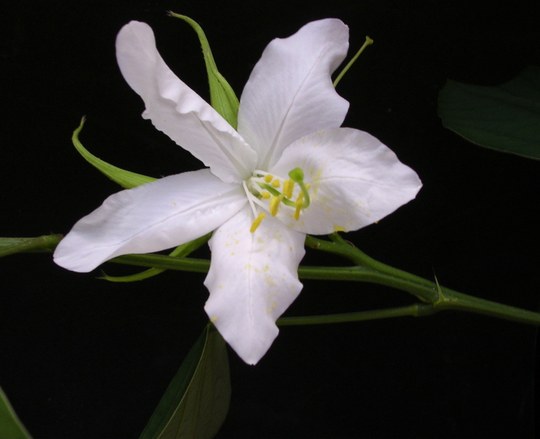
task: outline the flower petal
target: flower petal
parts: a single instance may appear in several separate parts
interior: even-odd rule
[[[246,197],[240,186],[223,182],[211,174],[209,170],[204,169],[166,177],[132,189],[119,192],[106,199],[102,206],[77,222],[70,232],[59,244],[54,254],[55,262],[65,268],[80,272],[89,272],[103,262],[116,256],[131,253],[144,253],[162,250],[184,243],[211,232],[241,209],[246,202]]]
[[[311,205],[301,212],[299,220],[293,220],[293,208],[282,208],[278,215],[285,224],[305,233],[318,235],[341,231],[356,230],[379,220],[414,198],[421,187],[421,181],[413,170],[401,163],[393,152],[370,134],[350,128],[338,128],[318,132],[304,137],[287,148],[280,160],[271,170],[273,174],[286,176],[290,170],[299,167],[304,171],[305,180],[310,186]]]
[[[259,156],[258,169],[267,169],[278,160],[284,148],[292,142],[305,135],[320,129],[339,127],[342,123],[348,109],[348,102],[338,95],[332,83],[331,74],[343,60],[346,55],[348,47],[348,27],[338,19],[326,19],[309,23],[289,38],[273,40],[265,49],[261,58],[255,67],[243,91],[240,103],[238,131],[251,146],[256,149]]]
[[[252,221],[251,210],[246,207],[219,228],[209,242],[212,253],[211,265],[205,284],[211,293],[205,307],[208,316],[225,339],[246,363],[255,365],[266,352],[279,332],[274,322],[296,298],[302,287],[297,274],[298,266],[305,252],[304,247],[305,235],[285,227],[274,218],[266,218],[254,233],[250,233],[250,226]]]
[[[174,141],[203,162],[218,177],[227,182],[239,182],[250,175],[256,162],[256,155],[253,150],[223,118],[207,103],[176,76],[165,63],[156,49],[154,34],[147,24],[133,21],[122,28],[116,40],[116,53],[121,72],[128,83],[142,98],[146,106],[143,117],[151,120],[155,127],[165,133]]]

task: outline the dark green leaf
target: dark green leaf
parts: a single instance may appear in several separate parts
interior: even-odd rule
[[[0,438],[11,439],[30,439],[31,437],[22,423],[21,423],[2,389],[0,387]]]
[[[455,132],[471,142],[481,146],[534,159],[540,159],[540,67],[529,67],[523,71],[514,79],[501,85],[492,87],[470,85],[448,80],[439,95],[438,112],[445,127]]]
[[[230,398],[230,378],[226,344],[219,333],[209,324],[190,351],[166,391],[139,439],[209,439],[215,436],[223,422],[228,410]]]
[[[4,237],[0,238],[0,257],[18,253],[42,251],[48,251],[53,250],[62,238],[62,235],[45,235],[38,237]]]

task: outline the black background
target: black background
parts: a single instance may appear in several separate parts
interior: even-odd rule
[[[161,53],[174,71],[202,96],[208,96],[205,72],[196,36],[185,23],[165,16],[169,8],[198,20],[207,33],[219,67],[238,94],[266,44],[274,37],[290,35],[309,20],[334,16],[350,25],[351,51],[361,45],[367,33],[376,41],[341,82],[337,90],[352,103],[345,125],[369,131],[391,147],[404,162],[416,170],[425,184],[417,199],[379,223],[347,236],[375,258],[464,292],[518,306],[540,311],[536,250],[539,190],[537,162],[476,147],[443,129],[436,114],[436,97],[446,78],[488,85],[508,80],[529,64],[540,64],[537,2],[374,1],[288,2],[144,1],[18,2],[1,12],[1,63],[0,198],[0,235],[25,236],[67,232],[73,223],[118,188],[82,160],[71,146],[70,136],[83,114],[88,118],[81,140],[96,155],[121,167],[158,177],[200,167],[199,163],[140,118],[143,104],[122,79],[115,62],[113,39],[122,25],[135,18],[153,26]],[[539,357],[535,328],[469,314],[445,313],[430,317],[398,319],[346,325],[285,328],[258,366],[249,368],[230,352],[233,392],[229,415],[217,438],[398,438],[535,437],[535,362]],[[171,272],[138,284],[110,284],[89,275],[70,273],[54,265],[49,255],[18,255],[2,260],[0,304],[0,383],[34,438],[134,438],[140,433],[168,383],[207,321],[202,307],[207,297],[202,275]],[[286,314],[297,315],[367,309],[411,303],[409,295],[373,285],[306,281],[303,293]],[[310,253],[305,263],[331,263],[332,259]],[[107,273],[121,273],[119,266],[105,265]]]

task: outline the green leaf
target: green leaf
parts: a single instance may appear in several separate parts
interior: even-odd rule
[[[13,439],[30,439],[31,437],[24,426],[20,421],[2,389],[0,387],[0,438]]]
[[[173,17],[181,19],[190,25],[194,29],[198,36],[202,49],[208,77],[210,92],[210,99],[212,107],[236,130],[237,124],[237,117],[239,105],[238,99],[231,86],[218,70],[210,48],[209,43],[203,30],[199,24],[189,17],[169,11],[168,14]]]
[[[39,251],[49,251],[55,248],[62,238],[62,235],[45,235],[38,237],[0,237],[0,257],[18,253],[34,252]]]
[[[225,419],[229,406],[231,388],[226,344],[220,334],[209,324],[190,351],[163,396],[141,435],[139,439],[209,439],[215,436]]]
[[[540,159],[540,67],[528,67],[512,80],[498,86],[478,86],[465,84],[450,80],[445,85],[439,94],[438,113],[444,126],[471,142],[481,146],[534,159]]]
[[[72,139],[72,143],[85,160],[109,178],[121,186],[126,189],[132,188],[156,180],[154,178],[139,174],[119,168],[104,161],[92,154],[83,146],[79,139],[79,135],[85,123],[85,118],[83,117],[77,129],[73,132]]]

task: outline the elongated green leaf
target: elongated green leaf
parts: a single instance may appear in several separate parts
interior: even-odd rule
[[[540,67],[530,67],[522,71],[515,79],[495,87],[469,85],[449,80],[439,93],[438,112],[444,126],[470,141],[481,146],[534,159],[540,159]]]
[[[230,382],[229,369],[226,345],[220,334],[209,324],[188,354],[166,391],[139,439],[212,439],[218,431],[224,420],[228,410],[230,399]]]
[[[62,239],[62,235],[45,235],[37,237],[0,237],[0,257],[18,253],[42,251],[48,251],[54,249],[58,243]]]
[[[13,439],[30,439],[31,437],[22,423],[21,423],[2,389],[0,387],[0,438]]]
[[[156,180],[154,178],[139,174],[119,168],[104,161],[92,154],[83,146],[79,139],[79,135],[85,123],[85,118],[83,117],[77,129],[73,132],[72,139],[72,143],[85,160],[109,178],[121,186],[126,189],[132,188]]]
[[[236,129],[237,125],[237,117],[239,105],[238,99],[231,86],[218,70],[210,48],[209,43],[203,30],[199,24],[189,17],[169,11],[170,16],[184,20],[194,29],[198,36],[202,49],[208,77],[210,92],[211,105],[220,115],[224,117],[231,126]]]

